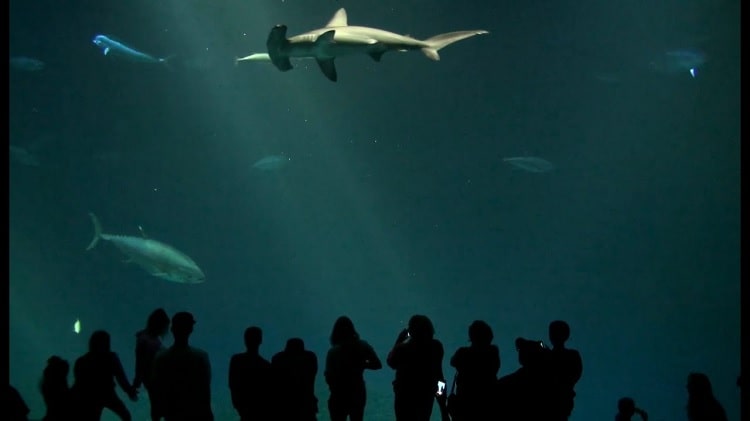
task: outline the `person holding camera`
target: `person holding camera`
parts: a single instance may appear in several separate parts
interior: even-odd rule
[[[407,329],[403,329],[399,334],[394,345],[387,358],[387,363],[395,372],[395,378],[393,382],[394,396],[394,408],[397,421],[429,421],[432,411],[434,401],[438,395],[439,390],[442,389],[440,396],[444,395],[445,380],[442,370],[442,362],[444,355],[444,349],[442,343],[434,338],[435,331],[432,322],[426,315],[415,315],[410,318]]]

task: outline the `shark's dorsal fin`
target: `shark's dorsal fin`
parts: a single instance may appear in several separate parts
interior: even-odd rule
[[[337,27],[348,26],[347,20],[347,13],[343,7],[336,12],[326,25],[326,27]]]
[[[147,239],[148,238],[144,230],[140,224],[138,227],[138,228],[142,237],[145,239]]]

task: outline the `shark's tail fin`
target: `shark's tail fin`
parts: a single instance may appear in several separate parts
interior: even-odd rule
[[[95,214],[90,212],[89,215],[91,218],[95,233],[94,232],[94,237],[86,249],[87,251],[93,249],[97,244],[100,239],[102,234],[102,230],[101,225],[98,219]]]
[[[489,32],[485,30],[471,30],[467,31],[459,31],[441,34],[432,37],[423,41],[428,45],[420,50],[430,59],[437,61],[441,59],[438,53],[439,50],[451,44],[464,39],[483,34],[488,34]]]

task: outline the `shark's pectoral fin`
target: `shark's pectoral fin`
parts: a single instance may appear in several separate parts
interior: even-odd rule
[[[386,51],[380,51],[378,52],[370,52],[369,54],[372,59],[377,62],[380,62],[382,57],[385,52]]]
[[[103,54],[106,55],[109,53],[110,49],[111,48],[107,47],[103,50]]]
[[[335,30],[330,30],[318,36],[318,37],[315,41],[315,46],[319,46],[322,44],[331,44],[335,42],[334,38],[335,36]]]
[[[335,82],[337,81],[337,74],[335,66],[334,59],[333,58],[329,59],[318,59],[317,62],[321,70],[328,79]]]
[[[333,57],[329,58],[318,58],[317,62],[321,70],[328,79],[332,81],[337,81],[337,73],[336,71]],[[318,36],[318,37],[315,41],[316,48],[320,51],[326,51],[326,46],[334,43],[335,30],[330,30]]]

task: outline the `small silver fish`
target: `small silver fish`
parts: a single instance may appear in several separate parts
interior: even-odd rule
[[[513,157],[503,158],[503,161],[513,166],[524,170],[528,172],[539,173],[543,173],[551,171],[555,169],[555,165],[548,161],[542,158],[531,156],[523,156],[521,157]]]
[[[135,62],[150,63],[158,63],[167,64],[167,61],[172,57],[161,58],[155,57],[137,50],[113,39],[105,35],[96,35],[93,40],[93,43],[100,48],[101,48],[105,56],[118,56]]]
[[[40,162],[37,157],[24,148],[18,146],[10,145],[9,146],[10,157],[15,161],[27,166],[31,166],[36,167],[40,166]]]
[[[675,74],[687,72],[694,78],[697,76],[698,69],[706,63],[707,59],[706,55],[701,51],[693,49],[676,49],[667,51],[650,62],[651,69],[658,72],[666,74]]]
[[[18,56],[20,57],[10,57],[10,66],[18,70],[30,72],[34,72],[43,70],[46,65],[43,61],[34,58],[28,57]]]
[[[253,164],[253,168],[257,169],[261,171],[273,171],[278,170],[284,167],[291,159],[291,158],[281,155],[270,155],[259,160]]]

